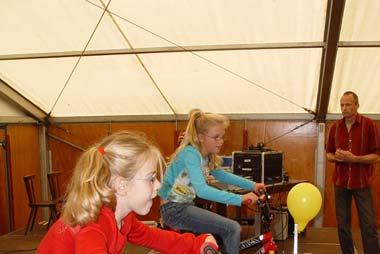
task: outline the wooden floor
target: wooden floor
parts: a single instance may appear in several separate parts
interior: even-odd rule
[[[339,254],[340,252],[337,236],[336,228],[308,228],[304,236],[299,236],[298,254]],[[0,253],[4,254],[7,253],[19,253],[25,254],[34,253],[38,245],[46,231],[45,227],[37,225],[34,231],[26,236],[23,235],[24,231],[20,230],[4,235],[0,236]],[[279,254],[293,254],[293,237],[289,237],[287,240],[281,241],[276,241],[279,249]],[[128,244],[125,253],[134,254],[151,254],[155,252],[146,249]],[[362,249],[360,234],[358,230],[354,230],[353,233],[355,244],[357,246],[359,254],[363,254]],[[242,234],[242,239],[247,237],[254,231],[249,228],[244,228]],[[254,253],[253,250],[246,250],[241,253],[248,254]]]

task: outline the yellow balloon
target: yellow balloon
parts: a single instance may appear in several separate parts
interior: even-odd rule
[[[296,224],[298,224],[298,234],[306,227],[307,223],[317,215],[321,207],[322,201],[322,197],[320,191],[313,184],[307,183],[300,183],[293,187],[288,194],[287,199],[287,205],[290,213],[293,217]]]

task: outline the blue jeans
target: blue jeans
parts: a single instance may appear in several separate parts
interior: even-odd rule
[[[222,240],[218,243],[223,254],[239,254],[239,248],[241,228],[239,223],[210,211],[197,207],[192,204],[184,204],[172,202],[168,202],[160,207],[161,216],[165,224],[171,228],[189,231],[196,233],[212,233],[216,238]]]
[[[352,189],[348,189],[335,186],[335,195],[336,217],[338,225],[338,234],[342,253],[347,254],[354,254],[354,249],[351,230],[351,207],[352,197],[354,197],[358,213],[364,252],[366,254],[371,254],[380,253],[379,248],[377,232],[371,190],[370,188]]]

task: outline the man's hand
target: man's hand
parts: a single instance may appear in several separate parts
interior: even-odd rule
[[[337,149],[335,153],[335,160],[339,162],[355,162],[356,158],[356,156],[349,151],[344,150],[340,149]]]

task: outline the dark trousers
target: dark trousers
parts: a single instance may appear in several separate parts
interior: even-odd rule
[[[348,189],[335,186],[335,196],[336,218],[338,225],[338,234],[342,253],[347,254],[354,254],[354,248],[351,230],[351,209],[352,197],[354,197],[358,213],[364,252],[366,254],[380,254],[379,247],[373,204],[371,190],[370,188],[352,189]]]

